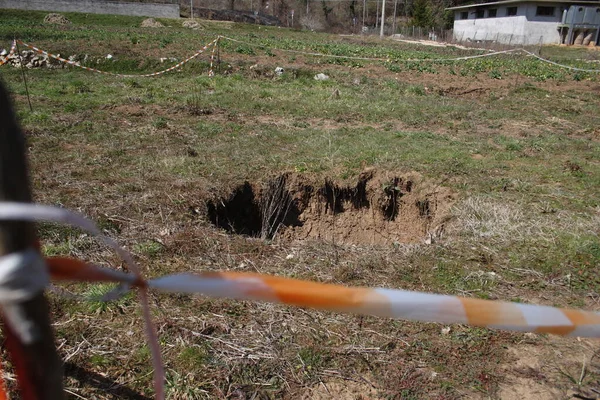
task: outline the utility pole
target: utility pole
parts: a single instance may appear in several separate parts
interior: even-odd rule
[[[363,0],[363,12],[362,21],[361,34],[363,31],[363,29],[365,25],[365,21],[366,7],[366,0]]]
[[[193,0],[190,0],[190,18],[192,19],[194,18],[193,13]]]
[[[377,29],[379,25],[379,2],[380,1],[376,0],[376,7],[377,5],[376,12],[376,24],[375,28]]]
[[[385,11],[385,4],[386,0],[382,0],[382,5],[381,20],[380,33],[380,37],[384,37],[384,33]]]
[[[394,5],[394,10],[393,25],[392,34],[396,34],[397,13],[397,8],[398,0],[395,0]]]

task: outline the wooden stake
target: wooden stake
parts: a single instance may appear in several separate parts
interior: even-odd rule
[[[216,43],[217,49],[217,71],[220,75],[221,71],[221,67],[220,50],[220,41],[218,38]]]
[[[30,94],[28,88],[27,80],[24,67],[23,62],[22,56],[18,45],[18,41],[15,40],[17,54],[19,55],[19,60],[20,62],[22,75],[26,91],[29,107],[31,112],[33,112],[33,110],[30,98]]]
[[[50,324],[48,303],[42,291],[28,301],[0,302],[0,308],[8,343],[8,349],[16,370],[22,399],[27,400],[64,399],[62,380],[62,364],[56,352],[53,332]],[[17,124],[7,93],[1,83],[0,86],[0,144],[0,201],[31,202],[27,166],[25,156],[25,145],[24,138]],[[37,246],[37,237],[33,223],[14,221],[0,221],[0,256],[20,251]]]

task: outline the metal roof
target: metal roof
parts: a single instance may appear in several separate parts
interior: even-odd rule
[[[484,3],[459,6],[447,8],[446,10],[456,10],[483,7],[501,5],[507,4],[526,3],[554,3],[574,5],[593,5],[600,6],[600,1],[575,1],[553,0],[502,0],[504,1],[499,1]]]

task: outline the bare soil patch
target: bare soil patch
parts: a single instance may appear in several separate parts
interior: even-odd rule
[[[318,239],[338,243],[372,245],[419,242],[442,230],[454,197],[450,189],[425,181],[418,173],[398,174],[381,172],[371,169],[361,173],[356,183],[337,183],[329,179],[319,182],[300,175],[286,173],[265,182],[254,184],[247,182],[237,187],[227,196],[207,202],[207,216],[213,224],[231,233],[260,237],[264,239],[282,238],[288,240]]]
[[[378,397],[378,391],[371,385],[365,382],[341,381],[336,381],[334,380],[329,382],[321,382],[308,390],[302,397],[303,400],[309,400],[307,399],[318,400],[364,400]]]
[[[499,397],[503,399],[520,399],[527,398],[546,399],[577,398],[598,398],[597,381],[598,374],[597,345],[593,341],[582,339],[576,340],[553,337],[548,337],[543,345],[521,344],[509,348],[508,352],[512,359],[505,369],[506,380],[499,386]],[[533,339],[538,340],[533,335]]]

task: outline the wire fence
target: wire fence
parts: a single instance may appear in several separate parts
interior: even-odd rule
[[[211,47],[209,77],[214,75],[215,56],[220,40],[243,44],[250,47],[268,49],[272,51],[284,52],[316,57],[322,57],[348,59],[352,59],[375,62],[392,62],[396,63],[417,62],[437,63],[444,62],[459,62],[477,58],[497,56],[511,53],[534,57],[542,62],[547,63],[559,68],[575,71],[593,73],[600,73],[600,69],[583,68],[556,62],[540,56],[536,49],[521,47],[503,48],[481,48],[473,45],[473,49],[488,50],[488,52],[471,56],[409,59],[396,59],[354,56],[338,55],[315,52],[310,52],[290,49],[278,48],[219,35],[215,39],[193,54],[177,64],[163,70],[146,74],[121,74],[104,71],[82,65],[78,62],[68,60],[27,43],[18,40],[14,41],[7,56],[0,58],[0,66],[6,63],[11,59],[18,59],[20,55],[15,49],[15,45],[19,43],[39,54],[55,59],[65,64],[93,72],[127,78],[136,77],[151,77],[160,76],[166,73],[180,69],[183,65],[194,59]],[[436,41],[433,36],[429,41]],[[446,45],[451,43],[443,43]]]

